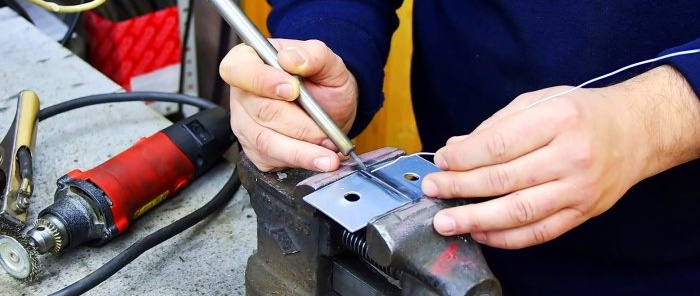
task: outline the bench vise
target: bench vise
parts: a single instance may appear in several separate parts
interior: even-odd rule
[[[361,155],[362,160],[369,166],[369,171],[359,171],[346,162],[336,172],[318,173],[300,169],[292,169],[270,173],[261,173],[243,153],[239,162],[241,180],[248,193],[257,217],[257,250],[247,261],[245,281],[247,295],[501,295],[500,285],[487,266],[478,244],[468,236],[441,237],[432,227],[432,218],[438,210],[456,205],[460,201],[426,198],[420,192],[420,177],[438,168],[418,156],[406,156],[403,151],[393,148],[383,148]]]

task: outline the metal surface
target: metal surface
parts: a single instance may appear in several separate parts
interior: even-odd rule
[[[24,245],[11,236],[5,235],[0,235],[0,263],[5,270],[14,277],[22,279],[29,277],[33,268],[32,259],[28,251],[26,250]]]
[[[26,219],[26,212],[32,192],[33,185],[31,178],[31,151],[34,147],[36,135],[36,130],[39,102],[37,95],[33,91],[24,90],[17,97],[17,105],[14,119],[6,135],[0,144],[0,190],[2,190],[0,198],[0,221],[13,220],[8,223],[23,223]],[[22,154],[30,159],[19,160]],[[25,175],[29,172],[29,176]]]
[[[318,174],[298,169],[272,173],[261,173],[244,154],[240,161],[242,182],[251,196],[251,202],[257,214],[258,251],[249,258],[246,270],[246,295],[494,295],[501,295],[500,285],[489,269],[476,242],[462,237],[443,237],[432,228],[432,218],[437,211],[455,205],[455,202],[421,197],[414,201],[408,197],[415,195],[419,187],[412,183],[420,179],[425,173],[415,169],[413,165],[422,166],[423,160],[411,156],[399,159],[403,151],[391,148],[385,148],[360,155],[370,168],[378,168],[393,161],[415,162],[408,172],[402,164],[370,173],[357,171],[355,166],[345,162],[338,171]],[[324,214],[304,201],[304,197],[325,190],[334,184],[346,182],[347,178],[357,175],[369,176],[361,185],[374,184],[394,194],[399,191],[409,202],[400,207],[371,219],[364,230],[351,233]],[[384,180],[391,179],[378,185],[372,179]],[[325,196],[332,200],[338,196]]]
[[[239,7],[230,0],[209,0],[215,8],[243,41],[254,49],[265,63],[279,70],[283,70],[277,60],[277,51],[240,9]],[[351,154],[354,150],[355,146],[330,117],[320,106],[303,84],[304,83],[300,83],[300,94],[297,100],[302,107],[319,126],[333,142],[342,154],[347,155]]]
[[[344,253],[349,253],[340,242],[341,228],[331,220],[322,218],[320,213],[303,200],[303,196],[355,172],[353,164],[345,162],[338,171],[321,174],[299,169],[287,170],[275,173],[262,173],[243,153],[239,162],[241,181],[251,197],[250,200],[257,217],[257,250],[248,260],[245,276],[246,295],[334,295],[332,269],[333,258]],[[387,148],[360,155],[364,162],[370,165],[394,159],[404,153],[400,150]],[[364,267],[365,272],[372,272],[370,268]]]
[[[435,231],[432,224],[433,217],[440,210],[457,205],[456,201],[426,198],[395,210],[373,220],[367,225],[366,234],[367,256],[382,266],[390,266],[401,271],[401,285],[404,292],[411,295],[501,295],[500,284],[488,267],[478,244],[467,236],[442,236]]]
[[[46,215],[37,220],[32,228],[27,233],[29,240],[29,244],[35,247],[37,252],[41,254],[44,254],[48,252],[52,252],[57,254],[61,252],[63,248],[68,242],[65,227],[61,221],[57,219],[52,215]]]
[[[368,168],[354,151],[351,151],[349,155],[351,156],[351,157],[360,168],[360,169],[364,171],[368,171]]]
[[[399,158],[392,164],[370,173],[362,171],[355,172],[304,197],[304,200],[348,230],[354,232],[364,228],[370,220],[409,203],[420,200],[423,196],[420,186],[420,179],[429,173],[440,171],[437,167],[417,155]],[[373,165],[367,168],[372,171]]]
[[[370,270],[354,257],[346,256],[334,260],[332,270],[333,279],[332,283],[333,291],[341,295],[394,295],[401,295],[401,291],[395,286],[383,280],[382,276]]]
[[[250,202],[257,216],[257,251],[248,259],[245,275],[245,283],[246,295],[319,295],[331,290],[329,277],[331,265],[327,257],[334,255],[340,250],[340,246],[332,246],[330,238],[330,223],[316,218],[313,209],[295,194],[296,184],[312,176],[312,172],[301,170],[289,170],[277,173],[262,173],[243,154],[239,162],[241,182],[250,196]]]
[[[399,279],[401,276],[401,272],[392,267],[387,265],[383,266],[378,264],[370,255],[370,251],[366,239],[366,233],[363,231],[352,233],[346,230],[344,230],[342,234],[341,241],[342,245],[352,252],[356,254],[367,263],[376,268],[388,276],[394,279]]]

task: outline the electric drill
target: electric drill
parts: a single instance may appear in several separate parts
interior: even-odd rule
[[[133,146],[96,167],[88,171],[74,170],[58,179],[54,203],[40,212],[35,224],[27,233],[28,243],[37,252],[43,254],[48,252],[59,253],[65,250],[89,242],[100,246],[126,230],[131,222],[162,201],[176,193],[215,164],[236,139],[229,127],[229,114],[221,108],[212,108],[198,113],[174,124],[149,137],[140,139]]]

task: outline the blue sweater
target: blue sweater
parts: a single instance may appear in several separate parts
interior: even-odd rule
[[[411,87],[416,118],[424,151],[436,151],[450,136],[465,134],[521,93],[557,85],[575,85],[629,64],[670,52],[700,47],[700,4],[697,0],[655,1],[650,0],[528,1],[482,0],[465,1],[414,0],[414,48]],[[693,161],[650,178],[633,187],[612,209],[548,243],[520,250],[510,251],[485,247],[484,251],[491,268],[502,284],[507,295],[700,295],[700,161]],[[274,37],[323,40],[341,56],[358,80],[361,96],[357,120],[351,133],[356,135],[365,127],[382,104],[383,67],[389,50],[390,38],[398,23],[395,11],[401,1],[375,0],[339,0],[317,1],[272,0],[273,10],[267,23]],[[661,61],[675,66],[690,83],[696,93],[700,93],[700,53]],[[636,68],[591,86],[600,86],[620,82],[660,64]]]

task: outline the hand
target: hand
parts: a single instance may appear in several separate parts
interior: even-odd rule
[[[451,138],[435,155],[435,163],[444,171],[426,176],[421,185],[426,196],[445,198],[501,196],[485,202],[446,209],[436,214],[433,221],[434,227],[442,236],[470,233],[475,240],[490,246],[513,249],[525,247],[549,241],[612,207],[630,187],[645,178],[686,161],[698,158],[700,150],[700,104],[682,77],[669,67],[661,67],[624,84],[598,89],[581,89],[526,109],[530,103],[547,96],[567,90],[571,87],[559,87],[523,94],[483,123],[469,135]],[[663,88],[671,86],[676,90],[663,93]]]
[[[291,75],[267,65],[262,61],[251,47],[242,44],[233,48],[223,60],[220,66],[220,75],[231,87],[230,103],[231,113],[231,128],[238,138],[246,154],[260,171],[274,171],[289,167],[299,167],[311,170],[324,171],[332,171],[338,168],[340,160],[336,147],[300,106],[293,101],[299,96],[299,80]],[[321,106],[344,132],[348,132],[355,118],[358,93],[356,80],[345,66],[341,58],[332,52],[326,45],[319,41],[303,41],[279,39],[270,39],[271,43],[278,49],[278,62],[287,72],[304,77],[304,84]]]

